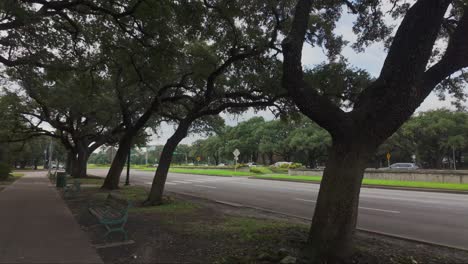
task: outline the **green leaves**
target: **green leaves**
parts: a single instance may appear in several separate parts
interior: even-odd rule
[[[421,113],[411,119],[406,123],[391,137],[381,146],[378,155],[382,157],[388,152],[391,152],[396,161],[411,161],[411,155],[416,154],[418,161],[427,167],[434,168],[440,168],[443,159],[447,157],[452,157],[454,149],[458,152],[468,147],[466,139],[468,136],[468,113],[464,112],[455,112],[445,109],[440,109]]]

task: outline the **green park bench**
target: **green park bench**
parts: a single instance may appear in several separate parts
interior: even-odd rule
[[[75,179],[72,184],[67,184],[64,189],[63,191],[64,197],[71,198],[76,197],[81,191],[81,185],[80,181]]]
[[[48,174],[50,180],[54,183],[55,183],[57,175],[57,171],[53,172],[50,172],[49,175]]]
[[[105,237],[107,237],[110,233],[115,232],[120,232],[124,234],[124,239],[128,241],[127,232],[123,229],[126,223],[128,218],[128,211],[131,206],[130,202],[125,199],[114,194],[109,194],[103,204],[95,205],[91,205],[89,208],[89,212],[98,219],[99,223],[105,226],[107,230]]]

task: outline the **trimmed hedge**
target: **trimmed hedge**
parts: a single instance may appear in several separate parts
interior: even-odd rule
[[[11,172],[12,172],[10,166],[8,164],[4,163],[0,163],[0,180],[4,180],[8,179]]]

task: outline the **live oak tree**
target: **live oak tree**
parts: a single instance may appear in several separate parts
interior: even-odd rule
[[[0,59],[4,65],[13,68],[23,67],[23,76],[33,73],[48,73],[48,78],[45,82],[57,83],[57,79],[62,75],[73,79],[73,74],[79,72],[88,72],[88,81],[93,82],[103,76],[108,77],[103,69],[99,47],[103,45],[102,37],[109,28],[105,25],[123,25],[122,20],[129,20],[138,7],[143,1],[139,0],[131,1],[60,1],[25,0],[23,1],[13,1],[0,7],[2,37],[0,45],[1,55],[6,55]],[[74,175],[85,176],[86,172],[85,162],[90,153],[102,144],[114,142],[116,133],[122,133],[123,126],[119,123],[114,124],[114,129],[109,128],[109,123],[101,123],[85,122],[84,127],[77,129],[82,120],[97,120],[88,114],[96,114],[90,107],[88,112],[71,110],[72,114],[65,114],[60,117],[63,124],[52,118],[47,119],[46,123],[54,122],[54,126],[59,132],[63,142],[70,151],[69,159],[77,158]],[[60,102],[64,102],[75,99],[70,91],[76,92],[79,98],[81,90],[94,89],[100,85],[105,86],[109,82],[102,82],[95,86],[68,90],[60,94],[54,94]],[[42,94],[36,90],[47,86],[40,83],[39,87],[29,85],[28,94],[45,109],[51,101],[47,100],[48,93],[45,98],[39,98]],[[74,81],[76,86],[84,85],[79,78],[74,80],[68,80],[61,79],[61,84]],[[84,137],[78,135],[78,130],[88,130]],[[91,142],[100,142],[90,149],[86,150]],[[89,127],[94,126],[102,130],[95,130],[93,134]],[[80,102],[85,107],[90,101]],[[104,100],[100,103],[112,104],[108,101]],[[77,145],[78,138],[84,142]],[[105,98],[114,98],[111,93]],[[109,110],[113,108],[109,105],[104,105]],[[42,110],[43,117],[49,115]],[[74,131],[74,140],[70,131]],[[76,105],[76,100],[69,105]],[[96,93],[103,94],[102,89]],[[52,102],[52,108],[57,105]],[[80,144],[84,146],[79,151]],[[88,115],[85,117],[80,114]]]
[[[168,140],[163,149],[148,198],[146,203],[150,205],[161,204],[166,179],[174,150],[196,121],[206,116],[214,116],[227,109],[235,108],[244,110],[250,107],[260,107],[273,106],[281,90],[276,84],[275,79],[278,75],[276,54],[270,51],[276,47],[279,30],[285,10],[283,5],[276,3],[271,3],[244,1],[240,4],[229,1],[212,1],[194,2],[190,18],[196,21],[203,21],[195,34],[186,40],[190,43],[185,52],[189,67],[193,73],[187,76],[186,88],[184,92],[185,98],[161,110],[163,115],[175,120],[178,124],[174,133]]]
[[[381,160],[385,160],[386,153],[391,152],[391,162],[407,162],[412,161],[412,156],[415,155],[417,164],[424,168],[433,168],[440,169],[450,164],[444,164],[444,162],[449,160],[453,165],[453,155],[457,159],[457,163],[460,163],[460,152],[466,149],[467,145],[466,138],[468,135],[468,113],[460,111],[450,111],[446,109],[440,109],[419,113],[410,119],[394,134],[383,144],[379,148],[376,155]]]
[[[10,97],[12,102],[10,109],[14,109],[13,113],[28,123],[28,128],[34,136],[39,135],[44,135],[59,139],[69,153],[68,159],[71,160],[72,168],[71,173],[73,177],[87,177],[86,164],[91,153],[102,145],[114,143],[118,135],[122,130],[122,125],[118,116],[117,105],[107,90],[96,88],[107,81],[101,78],[92,70],[87,70],[83,72],[70,71],[62,72],[57,72],[49,70],[35,71],[25,66],[10,68],[10,73],[14,81],[18,84],[19,88],[11,87],[6,96]],[[43,124],[50,126],[53,130],[46,128]]]
[[[445,80],[468,66],[468,8],[464,1],[437,0],[418,0],[412,5],[402,1],[389,1],[390,12],[395,18],[402,17],[401,23],[392,37],[392,31],[385,23],[382,3],[378,1],[326,1],[298,0],[291,26],[282,44],[284,57],[283,68],[283,84],[302,113],[327,130],[332,138],[332,145],[324,173],[305,252],[313,263],[336,263],[345,260],[352,251],[352,240],[356,224],[358,212],[359,194],[364,170],[368,161],[381,143],[390,136],[406,121],[429,94]],[[302,50],[306,39],[311,45],[317,45],[325,32],[333,35],[333,31],[323,30],[323,22],[334,25],[346,8],[357,16],[353,29],[357,37],[354,47],[360,49],[375,41],[386,40],[388,44],[388,53],[379,76],[355,97],[352,109],[344,109],[337,106],[329,96],[319,93],[316,86],[306,83],[302,66]],[[325,41],[325,45],[339,43],[340,38],[335,37]],[[329,56],[340,54],[340,49],[330,48]]]
[[[162,120],[160,110],[165,103],[172,103],[190,95],[185,94],[189,89],[186,82],[187,76],[191,75],[192,71],[186,67],[185,56],[184,52],[189,44],[186,39],[197,33],[197,24],[185,19],[189,7],[197,4],[181,3],[175,3],[171,1],[145,1],[140,8],[133,13],[130,20],[126,19],[105,25],[105,30],[101,35],[101,52],[110,76],[112,76],[115,96],[118,100],[124,129],[123,133],[119,140],[119,148],[104,182],[102,188],[111,190],[118,188],[120,176],[126,161],[129,150],[136,136],[149,128],[155,128]],[[133,26],[138,23],[138,27]]]
[[[320,163],[326,160],[331,143],[331,139],[329,133],[310,120],[303,120],[307,118],[303,116],[303,119],[298,121],[300,125],[291,132],[286,140],[289,147],[293,152],[298,154],[299,157],[303,156],[304,158],[300,162],[306,165],[310,168],[315,168]]]

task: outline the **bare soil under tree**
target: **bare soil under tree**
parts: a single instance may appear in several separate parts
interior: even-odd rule
[[[299,253],[307,240],[309,223],[302,220],[250,209],[231,206],[210,201],[172,193],[165,200],[166,205],[155,207],[142,207],[147,191],[139,187],[124,187],[119,191],[134,201],[134,207],[130,212],[127,228],[130,240],[136,241],[133,244],[97,249],[105,263],[278,263],[286,257],[298,258],[296,263],[302,263]],[[466,263],[468,259],[468,252],[406,241],[358,231],[353,243],[356,251],[348,263],[406,263],[410,264],[425,263]],[[79,196],[73,199],[68,199],[67,203],[77,220],[90,237],[93,244],[103,244],[122,241],[120,234],[114,234],[106,241],[103,236],[105,231],[88,212],[87,208],[89,203],[97,199],[103,199],[106,193],[97,188],[85,188]]]

